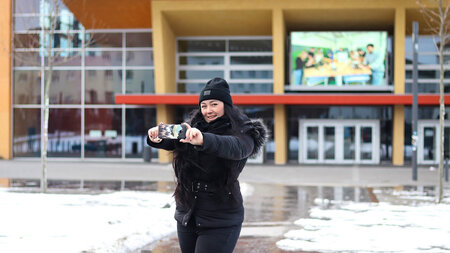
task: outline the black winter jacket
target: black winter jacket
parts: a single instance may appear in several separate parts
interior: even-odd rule
[[[244,218],[244,212],[242,196],[240,190],[240,186],[237,178],[245,165],[248,157],[256,154],[264,144],[267,135],[267,131],[263,123],[259,120],[249,120],[248,117],[244,124],[239,129],[241,134],[237,136],[230,135],[228,130],[225,134],[216,134],[208,131],[202,132],[203,136],[203,146],[193,146],[198,152],[198,162],[192,167],[200,167],[198,168],[185,168],[193,172],[191,185],[186,186],[193,197],[193,203],[189,206],[185,206],[177,202],[175,215],[175,219],[183,225],[186,226],[190,219],[194,218],[196,226],[201,227],[226,227],[241,224]],[[152,143],[147,136],[147,142],[150,146],[167,150],[175,151],[183,145],[192,145],[190,144],[180,144],[178,140],[164,139],[159,143]],[[232,178],[231,189],[226,188],[223,177],[231,172]],[[201,190],[196,187],[201,185]]]

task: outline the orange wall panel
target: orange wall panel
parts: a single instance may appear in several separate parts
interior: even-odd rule
[[[11,84],[11,9],[11,0],[0,0],[0,77],[0,148],[0,158],[5,159],[11,159]]]

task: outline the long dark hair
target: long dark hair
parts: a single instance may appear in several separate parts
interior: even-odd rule
[[[176,178],[176,187],[174,195],[176,201],[183,206],[190,207],[193,202],[193,194],[191,194],[191,185],[192,181],[193,167],[197,167],[203,169],[201,165],[197,164],[194,158],[198,156],[198,151],[189,144],[177,144],[174,152],[173,166]],[[227,118],[230,124],[230,128],[227,132],[232,135],[238,136],[242,134],[242,127],[248,119],[247,117],[238,107],[230,105],[224,103],[224,116],[221,116]],[[199,121],[204,121],[204,119],[200,109],[195,109],[189,114],[189,118],[186,122],[192,126],[194,125]],[[232,169],[230,169],[227,174],[224,191],[232,191],[232,186],[235,182],[231,178],[237,178],[236,174],[240,173]]]

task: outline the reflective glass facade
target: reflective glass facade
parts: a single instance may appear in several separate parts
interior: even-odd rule
[[[273,85],[272,42],[271,37],[264,37],[251,36],[247,37],[199,37],[177,38],[177,89],[178,93],[199,93],[206,82],[213,77],[221,77],[228,81],[232,93],[273,93]]]
[[[219,7],[207,1],[198,13],[207,13],[211,7],[218,13],[234,14],[226,25],[216,22],[226,19],[215,15],[207,25],[201,24],[175,10],[180,7],[169,1],[154,10],[158,15],[151,16],[159,21],[142,27],[154,26],[155,31],[165,31],[153,40],[152,29],[87,29],[61,1],[54,35],[45,34],[43,30],[50,27],[51,19],[49,1],[39,0],[13,0],[13,68],[6,71],[11,74],[11,90],[12,106],[12,132],[8,136],[12,141],[13,157],[37,157],[41,156],[45,83],[52,82],[49,95],[50,117],[48,156],[83,159],[107,158],[122,159],[142,158],[146,151],[145,139],[147,128],[156,125],[156,114],[169,118],[176,112],[175,122],[181,122],[193,107],[159,103],[157,112],[156,106],[124,105],[115,103],[116,94],[153,94],[156,89],[185,94],[197,94],[208,80],[214,77],[221,77],[229,81],[232,94],[275,94],[288,98],[293,93],[318,96],[310,105],[296,105],[297,101],[279,101],[275,104],[238,106],[252,118],[262,118],[272,133],[264,151],[264,161],[273,161],[279,164],[286,163],[286,151],[289,162],[302,163],[302,154],[307,161],[331,163],[352,162],[356,164],[378,158],[373,164],[381,162],[402,165],[411,158],[411,113],[409,105],[360,106],[356,97],[349,106],[335,106],[341,102],[318,101],[325,92],[337,96],[359,93],[385,96],[412,92],[412,47],[410,23],[420,10],[410,5],[393,1],[380,9],[369,2],[367,7],[354,0],[317,7],[317,11],[303,11],[303,0],[287,4],[282,1],[271,3],[261,2],[262,12],[255,10],[254,14],[236,24],[236,15],[242,10],[254,10],[244,0],[235,11],[234,0]],[[309,58],[316,63],[309,73],[301,72],[309,80],[295,87],[294,65],[291,38],[291,32],[373,31],[383,32],[383,47],[375,47],[383,52],[384,63],[383,86],[372,85],[373,77],[345,80],[344,75],[323,78],[321,71],[326,64],[336,71],[325,59],[335,62],[354,62],[363,55],[350,59],[360,45],[339,46],[322,56],[324,45],[308,43]],[[439,60],[435,44],[440,40],[428,35],[419,34],[419,93],[439,94]],[[423,133],[428,135],[422,142],[421,160],[433,163],[438,157],[435,141],[439,139],[435,124],[440,116],[438,106],[421,106],[419,110]],[[154,69],[154,51],[164,58],[163,64]],[[450,90],[450,70],[444,72],[445,92]],[[331,11],[336,14],[325,18],[315,19],[316,14]],[[79,8],[90,15],[105,15],[88,8]],[[445,129],[446,157],[449,152],[448,143],[449,129]],[[450,52],[447,47],[444,56],[444,64],[449,65]],[[377,121],[377,128],[362,124],[363,121]],[[287,130],[274,132],[274,118],[283,119],[277,122],[278,129]],[[134,27],[129,20],[123,19],[124,24]],[[194,14],[188,7],[183,13]],[[185,1],[186,7],[195,2]],[[368,50],[364,39],[363,51]],[[308,123],[302,129],[302,120]],[[399,33],[406,26],[405,34]],[[75,12],[77,7],[72,5],[71,9]],[[347,17],[355,17],[351,23]],[[152,150],[154,159],[157,152]],[[51,63],[53,71],[49,73]],[[317,102],[322,106],[313,106]]]
[[[440,72],[439,57],[437,46],[440,42],[438,37],[425,35],[419,36],[418,43],[419,47],[418,54],[418,93],[439,93]],[[406,36],[405,41],[405,49],[406,53],[405,58],[405,69],[406,73],[405,88],[406,93],[412,93],[412,87],[413,53],[412,36]],[[445,92],[450,92],[450,70],[445,67],[444,78],[444,88]],[[450,52],[448,47],[445,47],[444,54],[444,65],[450,64]]]
[[[128,106],[115,104],[115,95],[125,93],[154,93],[154,71],[153,62],[152,31],[148,29],[116,30],[86,30],[61,1],[59,5],[59,15],[56,23],[56,31],[49,45],[49,36],[42,31],[50,25],[49,7],[47,2],[36,0],[32,1],[16,0],[14,7],[14,21],[13,102],[13,157],[39,157],[41,153],[43,102],[46,81],[51,78],[49,97],[50,107],[48,157],[101,158],[143,158],[144,143],[148,128],[156,124],[156,109],[150,106]],[[52,50],[50,55],[47,51],[50,45]],[[154,151],[153,158],[158,155]],[[52,72],[49,72],[51,62]]]

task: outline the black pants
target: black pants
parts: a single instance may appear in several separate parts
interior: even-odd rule
[[[191,219],[186,227],[182,226],[178,221],[177,229],[180,246],[183,253],[232,253],[239,237],[241,229],[241,225],[217,228],[203,228],[195,226],[195,222]]]

